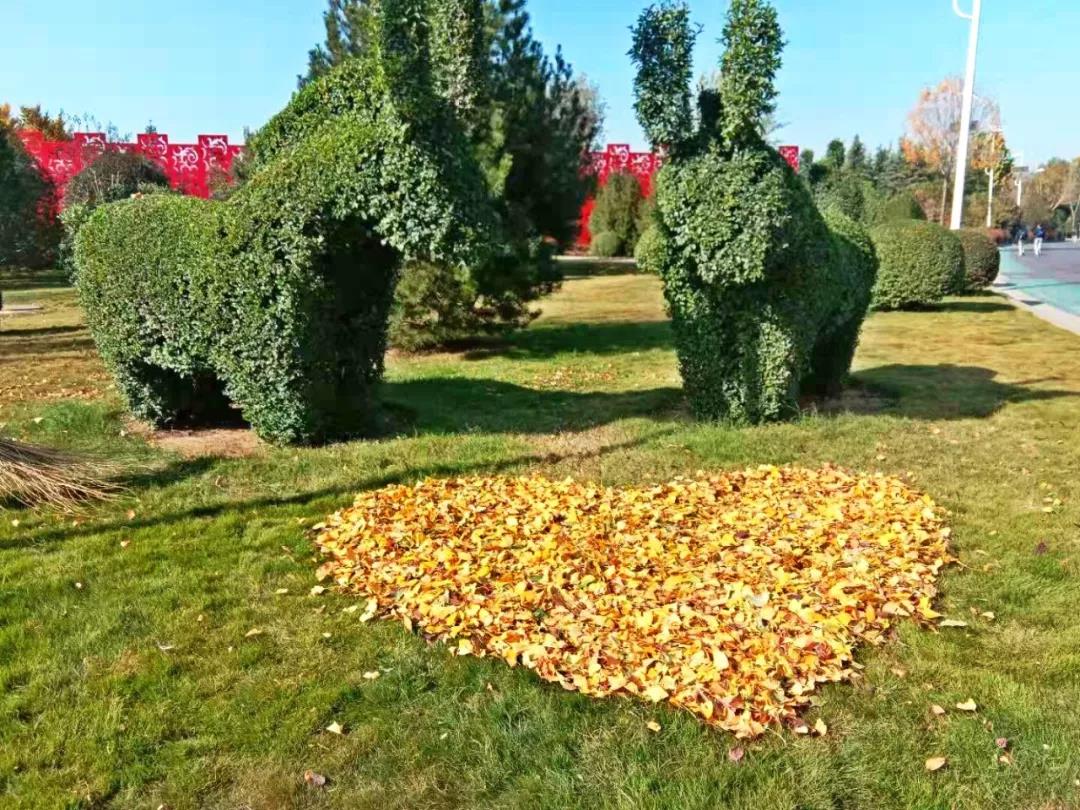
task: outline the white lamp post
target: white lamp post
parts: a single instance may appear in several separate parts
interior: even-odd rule
[[[981,12],[981,0],[972,0],[972,12],[968,14],[961,11],[958,0],[953,0],[953,9],[958,16],[970,21],[970,33],[965,83],[963,95],[961,120],[956,161],[956,169],[951,220],[951,229],[956,230],[961,228],[971,123]]]

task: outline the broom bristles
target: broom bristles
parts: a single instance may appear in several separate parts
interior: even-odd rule
[[[49,505],[70,512],[88,500],[110,500],[122,489],[111,479],[120,471],[115,464],[66,452],[0,438],[0,501],[12,500],[27,506]]]

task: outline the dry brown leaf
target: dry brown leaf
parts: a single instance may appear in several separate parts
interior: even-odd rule
[[[257,628],[253,628],[245,633],[245,638],[249,638],[258,636],[263,634],[264,630]]]
[[[937,716],[942,716],[946,714],[946,710],[939,705],[933,704],[931,708],[932,713]]]
[[[307,785],[314,787],[321,787],[325,786],[327,781],[326,777],[311,770],[306,770],[304,773],[304,780]]]
[[[646,727],[653,732],[660,732],[662,728],[660,724],[653,720],[651,720],[646,723]]]
[[[949,628],[964,628],[968,626],[967,622],[960,620],[946,619],[938,623],[938,627]]]
[[[956,709],[967,712],[975,712],[977,709],[977,705],[974,700],[970,699],[965,702],[956,704]]]
[[[736,747],[729,750],[728,757],[731,762],[738,763],[744,758],[744,749],[740,747]]]
[[[326,731],[341,736],[344,732],[343,728],[336,720],[326,727]]]
[[[935,757],[926,760],[925,767],[927,771],[934,772],[943,768],[947,763],[947,757]]]

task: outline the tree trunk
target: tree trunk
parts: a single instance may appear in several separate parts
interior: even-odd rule
[[[948,178],[946,177],[943,181],[943,187],[940,208],[939,222],[943,227],[945,224],[947,195],[948,189]]]

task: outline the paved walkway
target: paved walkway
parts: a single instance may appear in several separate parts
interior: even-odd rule
[[[1080,334],[1080,246],[1069,243],[1057,243],[1044,245],[1042,256],[1036,258],[1028,241],[1023,258],[1018,257],[1015,246],[1003,251],[1001,273],[993,289],[1006,295],[1019,304],[1041,317],[1061,327]]]

